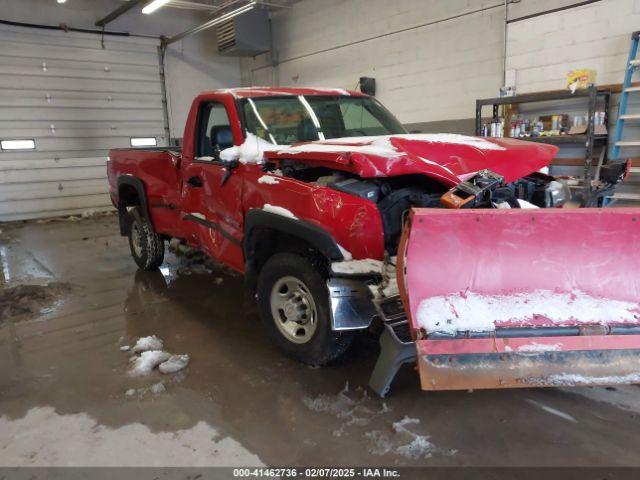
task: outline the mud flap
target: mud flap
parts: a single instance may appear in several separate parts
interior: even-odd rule
[[[408,315],[413,338],[416,342],[417,362],[423,389],[438,390],[620,384],[640,382],[640,254],[640,209],[445,210],[417,209],[411,212],[401,241],[398,260],[398,278],[402,300]],[[622,319],[594,318],[593,310],[577,309],[564,319],[557,319],[542,306],[528,303],[527,294],[547,291],[553,300],[580,295],[606,306],[601,311],[608,316],[607,306],[616,303],[630,308]],[[470,294],[492,299],[483,313],[496,316],[491,329],[466,328],[474,319],[457,330],[457,322]],[[429,309],[420,309],[421,302],[453,297],[459,301],[442,323],[435,321]],[[498,303],[506,298],[521,298],[518,315],[510,317]],[[530,306],[531,314],[522,314]]]

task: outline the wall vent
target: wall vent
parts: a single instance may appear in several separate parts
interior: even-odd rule
[[[257,7],[227,21],[222,23],[217,26],[217,42],[218,50],[221,55],[232,56],[255,56],[269,51],[271,45],[269,14],[267,9],[261,7]]]
[[[232,48],[236,45],[235,38],[235,23],[233,18],[217,26],[217,37],[218,51],[223,52]]]

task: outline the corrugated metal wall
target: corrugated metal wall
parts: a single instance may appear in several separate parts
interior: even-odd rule
[[[109,147],[130,147],[130,137],[156,137],[159,145],[165,145],[161,87],[156,39],[149,38],[101,35],[0,25],[0,139],[35,139],[36,149],[28,151],[0,151],[0,221],[48,217],[110,208],[105,165]]]

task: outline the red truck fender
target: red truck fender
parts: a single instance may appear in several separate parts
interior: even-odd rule
[[[259,209],[250,209],[246,216],[243,246],[245,259],[245,278],[250,285],[254,283],[262,265],[273,251],[274,243],[282,239],[290,248],[297,240],[315,249],[330,262],[346,260],[336,241],[327,231],[316,225],[302,220],[286,217]],[[376,313],[371,293],[363,278],[350,278],[331,276],[327,281],[327,290],[331,307],[331,323],[333,331],[361,330],[368,327]]]
[[[260,209],[250,209],[245,217],[244,236],[244,247],[245,258],[251,258],[255,252],[255,248],[257,242],[255,237],[256,229],[263,228],[295,237],[305,242],[317,250],[324,256],[331,261],[340,261],[345,259],[337,243],[329,233],[323,229],[309,222],[299,219],[289,218]]]

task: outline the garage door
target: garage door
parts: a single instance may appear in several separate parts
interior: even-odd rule
[[[0,25],[0,221],[47,217],[110,209],[105,165],[109,147],[131,147],[132,139],[164,146],[164,121],[157,49],[158,41],[151,38],[101,35]]]

